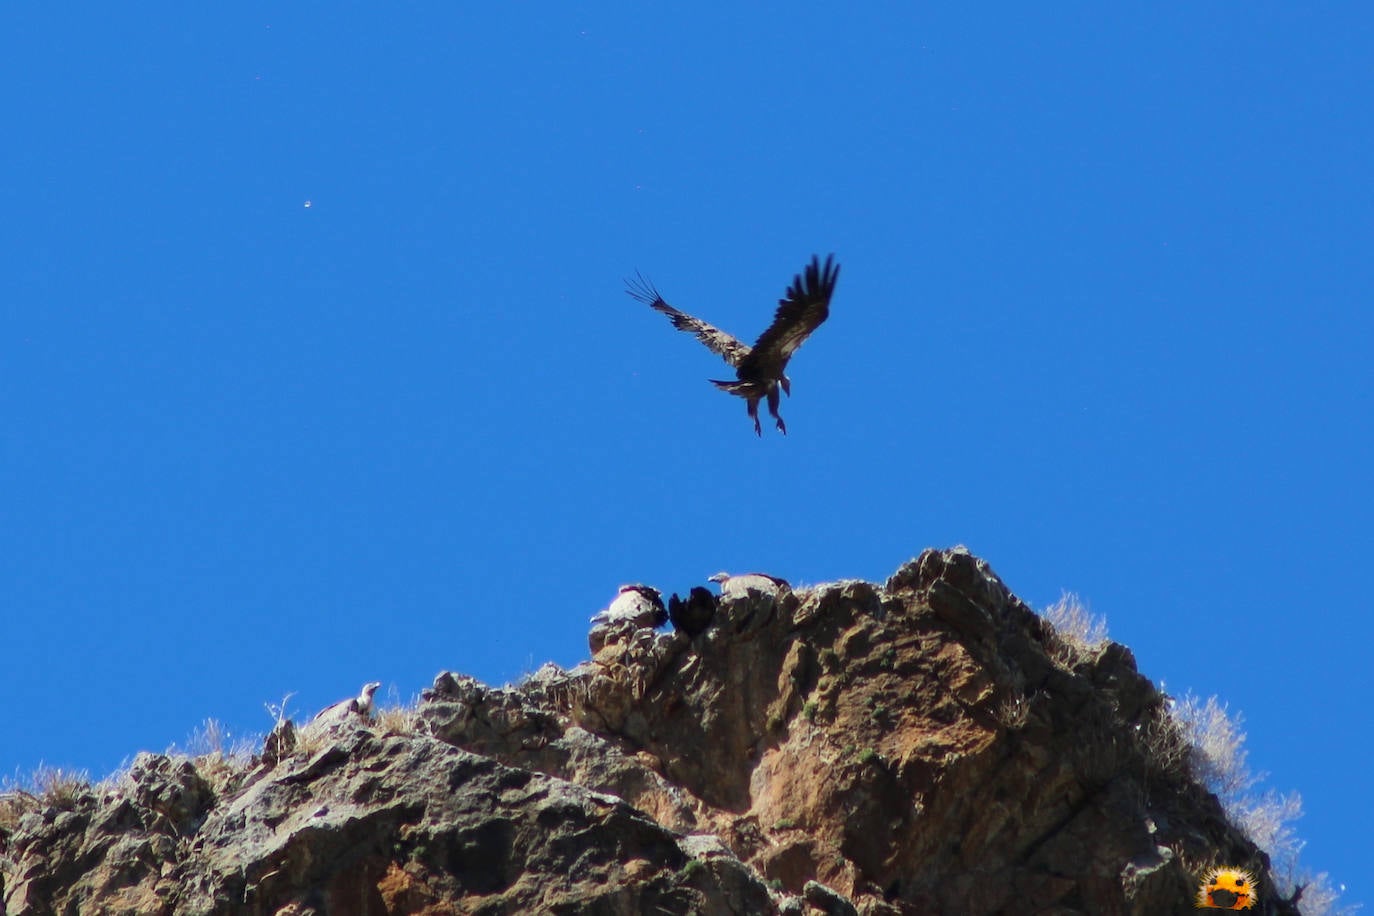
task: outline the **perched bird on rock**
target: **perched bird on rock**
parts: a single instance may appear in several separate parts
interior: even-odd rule
[[[782,589],[791,587],[786,580],[762,573],[753,573],[733,575],[723,571],[710,576],[709,581],[719,584],[721,591],[721,598],[733,598],[744,597],[754,592],[772,596]]]
[[[652,587],[640,584],[621,585],[617,596],[606,609],[599,612],[590,619],[593,624],[609,626],[623,624],[628,624],[638,627],[658,628],[669,620],[660,592]]]
[[[694,637],[704,631],[709,625],[716,611],[717,598],[707,589],[700,586],[693,586],[690,591],[687,600],[682,600],[675,592],[670,598],[668,608],[668,616],[675,630],[684,632],[690,637]]]
[[[621,642],[629,635],[644,629],[655,629],[668,621],[668,615],[658,590],[642,584],[620,586],[618,595],[609,606],[592,617],[593,627],[588,636],[589,646],[594,656],[609,644]]]
[[[802,274],[796,275],[780,301],[773,322],[751,347],[727,333],[669,305],[650,282],[640,275],[626,283],[629,295],[668,316],[675,328],[692,333],[706,346],[736,369],[737,379],[733,381],[709,380],[720,389],[747,400],[748,415],[753,419],[756,433],[761,436],[761,425],[758,416],[758,402],[764,398],[778,429],[785,435],[786,425],[778,413],[779,389],[790,397],[790,378],[784,373],[790,357],[827,317],[839,270],[831,254],[822,265],[815,255]]]
[[[381,682],[369,682],[363,686],[359,694],[353,701],[351,711],[365,718],[371,718],[374,708],[374,697],[376,692],[381,686]]]
[[[369,682],[362,687],[358,696],[332,705],[323,710],[315,716],[314,722],[342,721],[356,715],[365,720],[371,719],[374,703],[374,695],[381,685],[381,682]]]

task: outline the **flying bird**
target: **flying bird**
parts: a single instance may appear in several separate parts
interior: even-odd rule
[[[749,417],[753,418],[756,434],[762,436],[758,412],[759,401],[765,399],[778,428],[785,436],[787,427],[778,412],[779,389],[790,397],[790,379],[785,373],[788,360],[806,339],[827,317],[839,270],[831,254],[822,265],[815,255],[802,274],[796,275],[779,304],[772,323],[759,337],[752,347],[721,330],[669,305],[650,282],[637,272],[635,279],[626,281],[629,295],[668,316],[675,328],[692,333],[706,346],[735,368],[737,378],[733,381],[709,380],[720,389],[746,399]]]

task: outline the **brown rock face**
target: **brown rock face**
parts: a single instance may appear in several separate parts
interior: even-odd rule
[[[569,672],[548,665],[518,687],[496,689],[458,675],[441,674],[406,725],[355,718],[274,746],[249,770],[209,780],[192,761],[143,754],[120,781],[68,804],[29,812],[0,843],[5,913],[254,914],[768,914],[1159,914],[1191,912],[1199,869],[1219,862],[1265,874],[1268,859],[1226,823],[1217,803],[1168,752],[1164,698],[1137,672],[1129,651],[1114,643],[1094,652],[1073,649],[1009,592],[983,562],[959,550],[925,552],[880,586],[857,582],[727,596],[699,636],[632,628],[608,633],[591,661]],[[1297,913],[1262,884],[1258,913]]]

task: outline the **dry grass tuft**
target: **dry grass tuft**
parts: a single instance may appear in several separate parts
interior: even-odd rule
[[[1055,638],[1051,646],[1051,660],[1061,669],[1070,670],[1078,664],[1090,661],[1101,651],[1108,641],[1108,634],[1105,618],[1091,613],[1075,594],[1066,592],[1059,601],[1044,610],[1042,616],[1050,625]]]
[[[1190,761],[1194,752],[1194,746],[1191,734],[1175,717],[1169,707],[1161,705],[1146,717],[1139,727],[1139,734],[1147,762],[1155,772],[1162,774],[1168,779],[1183,779],[1193,774]]]
[[[41,764],[28,777],[20,779],[7,778],[0,782],[0,829],[12,830],[25,814],[48,807],[55,807],[62,810],[72,810],[82,794],[92,790],[92,783],[88,771],[65,769]]]
[[[194,731],[188,740],[183,753],[193,758],[200,758],[214,756],[230,760],[239,760],[246,761],[252,757],[264,737],[258,733],[236,738],[219,720],[210,718]]]
[[[241,778],[251,767],[254,755],[262,740],[261,736],[253,735],[237,738],[217,719],[208,718],[190,735],[183,748],[173,744],[166,752],[169,757],[189,757],[201,777],[206,780],[216,794],[225,794],[233,791]]]
[[[408,703],[401,702],[397,688],[393,685],[388,689],[386,705],[377,707],[373,714],[373,722],[384,734],[410,736],[420,733],[420,719],[418,713],[419,699],[418,695],[412,696]]]
[[[34,810],[38,807],[38,802],[36,797],[26,791],[8,787],[0,790],[0,831],[12,831],[18,824],[20,819],[28,812]]]
[[[308,724],[298,729],[296,733],[297,739],[294,747],[289,757],[294,758],[302,756],[311,757],[331,744],[332,738],[327,728],[312,727]]]
[[[91,789],[92,783],[88,772],[84,770],[73,770],[41,766],[32,776],[34,792],[43,804],[55,806],[64,810],[72,808],[82,793]]]
[[[418,733],[418,717],[414,707],[396,706],[388,706],[377,710],[374,716],[374,722],[383,733],[393,735],[413,735]]]
[[[1021,728],[1028,721],[1031,707],[1031,699],[1020,693],[1015,693],[1001,700],[992,712],[996,721],[1005,728],[1012,730]]]

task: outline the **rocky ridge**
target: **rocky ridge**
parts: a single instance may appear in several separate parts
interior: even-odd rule
[[[345,717],[299,729],[283,722],[252,761],[233,767],[221,759],[142,754],[121,778],[28,811],[0,834],[0,889],[6,914],[264,914],[306,916],[562,913],[617,914],[1156,914],[1193,912],[1200,870],[1223,863],[1266,875],[1268,858],[1227,822],[1215,797],[1192,779],[1161,695],[1120,645],[1076,646],[1018,600],[983,562],[959,549],[924,552],[881,585],[854,581],[726,596],[700,636],[635,627],[597,636],[594,658],[568,672],[549,664],[519,686],[496,688],[444,672],[408,714]],[[1262,882],[1257,914],[1297,913]]]

